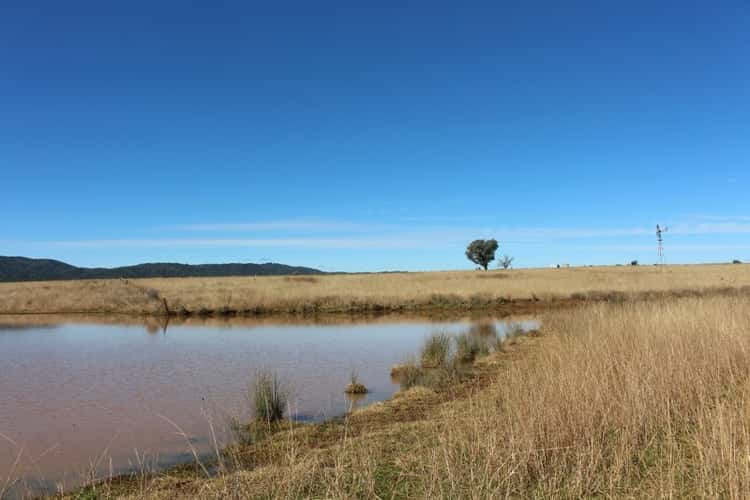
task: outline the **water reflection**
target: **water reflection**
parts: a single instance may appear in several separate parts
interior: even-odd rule
[[[166,335],[170,320],[171,319],[167,316],[160,318],[151,318],[151,320],[146,322],[144,326],[146,330],[149,335],[156,335],[162,332],[162,335]]]
[[[498,330],[495,322],[483,321],[471,325],[468,331],[468,334],[484,338],[490,338],[494,339],[498,337]]]
[[[347,407],[347,412],[351,412],[355,410],[363,407],[370,403],[369,397],[369,393],[352,393],[345,395],[348,404]]]
[[[110,459],[114,473],[126,471],[137,465],[133,455],[158,457],[155,468],[193,458],[186,454],[191,444],[198,453],[212,453],[212,431],[221,443],[230,438],[229,417],[248,418],[247,388],[259,368],[272,368],[293,390],[289,415],[299,421],[319,421],[388,398],[398,389],[398,381],[391,379],[390,368],[410,354],[416,356],[425,337],[437,329],[453,335],[464,333],[485,338],[506,336],[520,324],[526,328],[536,325],[483,318],[477,322],[456,319],[431,321],[420,318],[316,318],[295,324],[291,318],[141,319],[117,323],[114,318],[96,318],[93,322],[64,318],[27,316],[22,318],[4,318],[0,336],[0,433],[11,440],[0,439],[0,477],[35,478],[37,486],[61,482],[68,488],[91,476],[108,474]],[[344,395],[353,368],[370,393],[362,395]],[[14,467],[20,448],[24,452]]]

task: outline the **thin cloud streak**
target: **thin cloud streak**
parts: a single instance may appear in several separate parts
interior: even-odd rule
[[[724,222],[750,222],[750,216],[746,215],[698,215],[694,217],[699,220],[713,221]]]
[[[240,248],[271,247],[281,248],[286,247],[333,248],[419,248],[422,244],[417,240],[400,240],[381,238],[280,238],[258,239],[249,238],[243,239],[207,239],[178,238],[174,239],[126,239],[61,241],[39,242],[35,244],[46,244],[52,247],[65,248],[153,248],[176,247],[218,247],[225,248],[236,247]]]
[[[198,231],[218,231],[237,232],[256,230],[274,231],[281,228],[293,232],[295,228],[305,228],[298,231],[304,235],[272,235],[256,238],[194,238],[190,237],[93,239],[54,241],[7,241],[3,244],[45,246],[55,248],[162,248],[173,247],[250,248],[255,247],[286,248],[353,249],[359,248],[381,249],[396,249],[400,248],[425,249],[451,248],[477,238],[496,238],[503,244],[546,244],[569,241],[614,238],[643,242],[649,237],[649,244],[617,245],[611,247],[631,250],[651,248],[650,240],[654,233],[654,229],[643,227],[619,228],[562,228],[536,227],[516,228],[484,227],[434,226],[417,227],[401,225],[380,226],[314,219],[310,220],[296,220],[239,224],[219,224],[172,226],[177,227],[191,227]],[[692,236],[721,234],[738,235],[750,234],[750,223],[734,222],[718,222],[676,225],[670,228],[669,236]],[[341,234],[323,237],[304,236],[305,231],[331,231],[335,227]],[[708,250],[717,249],[715,245],[691,245],[690,250]],[[599,243],[584,248],[606,248]],[[743,249],[743,246],[721,246],[730,249]],[[668,245],[674,250],[680,247],[673,245]]]
[[[686,235],[699,235],[722,234],[750,234],[750,223],[734,222],[719,222],[717,223],[705,223],[690,225],[677,225],[669,228],[669,232],[673,234]]]
[[[469,239],[495,237],[507,242],[521,243],[525,240],[530,243],[556,239],[585,238],[596,236],[619,236],[641,233],[631,230],[609,230],[605,231],[579,230],[569,231],[554,229],[501,230],[489,228],[442,228],[410,231],[397,231],[371,236],[350,236],[330,238],[279,237],[261,238],[210,238],[104,239],[35,242],[32,244],[60,248],[155,248],[178,247],[235,247],[246,248],[259,247],[290,248],[297,247],[341,249],[353,248],[412,248],[416,249],[433,248],[441,248],[465,244]],[[13,242],[19,245],[32,242]]]
[[[315,232],[353,232],[374,231],[387,226],[381,226],[315,218],[310,217],[284,220],[247,222],[233,223],[208,223],[182,224],[167,226],[166,229],[190,232],[261,232],[284,231]]]
[[[750,250],[750,245],[742,244],[673,244],[666,246],[667,253],[682,252],[713,251],[744,250]],[[614,252],[627,251],[655,251],[655,245],[630,245],[626,244],[620,245],[615,244],[613,245],[581,245],[565,246],[566,249],[586,251],[610,251]]]

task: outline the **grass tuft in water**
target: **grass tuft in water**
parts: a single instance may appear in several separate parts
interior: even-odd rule
[[[287,392],[281,383],[278,376],[275,372],[267,371],[259,371],[256,376],[254,384],[251,390],[254,407],[255,420],[271,423],[283,420],[288,400],[288,396]]]
[[[345,393],[350,394],[367,394],[368,390],[365,385],[361,383],[358,377],[356,370],[352,370],[350,377],[350,382],[345,389]]]
[[[412,387],[419,385],[422,373],[422,369],[418,366],[414,360],[410,360],[402,364],[398,365],[397,364],[398,370],[395,376],[398,380],[401,390],[407,390]]]
[[[407,361],[406,363],[398,365],[398,372],[397,379],[401,390],[404,391],[416,386],[438,390],[442,389],[459,379],[460,375],[459,370],[451,363],[446,363],[436,368],[426,368],[418,365],[413,361]]]
[[[423,368],[437,368],[447,364],[450,352],[451,338],[447,333],[434,333],[426,338],[421,353],[421,364]]]
[[[488,355],[490,351],[488,341],[470,333],[466,333],[455,336],[456,348],[456,360],[461,363],[469,363],[480,357]]]

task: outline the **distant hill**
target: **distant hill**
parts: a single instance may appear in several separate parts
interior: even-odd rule
[[[194,265],[171,263],[150,263],[114,268],[85,268],[73,266],[60,261],[48,259],[34,259],[22,257],[10,257],[0,256],[0,282],[95,279],[128,278],[183,277],[269,276],[276,275],[294,275],[325,274],[321,271],[313,268],[289,266],[276,263],[255,264],[251,263],[209,264]]]

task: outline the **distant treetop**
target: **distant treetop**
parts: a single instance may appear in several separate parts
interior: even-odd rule
[[[495,259],[495,253],[499,246],[497,241],[493,238],[488,240],[473,240],[468,246],[465,253],[467,258],[472,262],[482,267],[486,271],[490,262]]]

